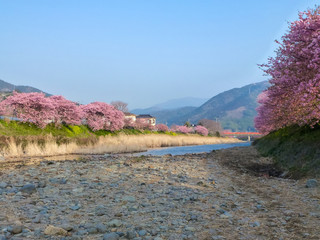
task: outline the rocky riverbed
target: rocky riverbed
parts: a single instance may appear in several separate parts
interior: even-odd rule
[[[261,157],[252,146],[220,150],[207,154],[193,154],[181,156],[137,157],[126,155],[107,155],[83,156],[70,160],[59,161],[48,159],[0,160],[0,239],[103,239],[107,240],[120,239],[150,239],[154,240],[169,239],[175,240],[184,239],[319,239],[320,233],[320,192],[317,180],[309,180],[306,188],[307,180],[294,180],[277,177],[286,175],[272,168],[269,159]]]

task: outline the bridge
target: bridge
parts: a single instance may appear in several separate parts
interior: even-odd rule
[[[235,132],[225,131],[221,134],[224,136],[232,137],[242,139],[247,139],[249,141],[253,138],[258,138],[262,136],[262,134],[258,132]]]

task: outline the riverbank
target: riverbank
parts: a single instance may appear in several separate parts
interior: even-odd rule
[[[32,124],[13,121],[0,120],[0,155],[6,157],[49,156],[71,154],[93,154],[116,153],[125,153],[146,151],[147,149],[154,148],[177,146],[200,145],[212,144],[233,143],[241,142],[239,139],[231,138],[208,136],[203,136],[196,134],[185,134],[173,132],[162,132],[146,130],[130,129],[123,129],[113,132],[105,130],[92,131],[88,126],[83,125],[79,126],[65,125],[57,127],[52,124],[47,125],[44,130]]]
[[[273,158],[277,168],[282,169],[288,177],[295,178],[299,178],[307,176],[320,177],[320,125],[317,125],[312,128],[308,126],[294,126],[286,127],[270,133],[254,142],[254,145],[263,156],[268,156]]]
[[[253,147],[242,147],[215,151],[208,154],[192,154],[180,156],[136,157],[125,155],[100,155],[82,156],[78,159],[63,161],[48,160],[44,157],[39,161],[25,165],[20,163],[6,165],[2,164],[0,168],[0,236],[14,237],[25,239],[59,239],[63,236],[68,239],[160,239],[276,239],[318,239],[320,232],[318,225],[320,217],[319,201],[320,197],[319,188],[305,188],[306,180],[297,180],[278,178],[250,167],[255,164],[267,165],[272,163],[269,158],[261,157]]]

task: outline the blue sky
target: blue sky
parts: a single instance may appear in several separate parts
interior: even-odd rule
[[[229,0],[224,1],[210,0],[128,0],[106,1],[57,0],[53,1],[45,0],[0,0],[0,79],[18,85],[30,85],[52,94],[63,95],[67,98],[84,104],[94,101],[110,102],[114,100],[119,100],[129,103],[129,108],[146,107],[171,99],[191,96],[203,98],[209,98],[223,91],[267,79],[256,64],[265,63],[268,56],[273,55],[276,48],[275,39],[280,39],[287,29],[287,22],[297,19],[298,12],[314,6],[320,1],[306,0],[268,0],[263,1],[251,0]]]

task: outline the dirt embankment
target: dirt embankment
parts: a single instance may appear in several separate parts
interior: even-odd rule
[[[123,155],[83,156],[79,159],[60,161],[45,159],[34,160],[31,165],[22,164],[16,165],[1,165],[0,170],[0,236],[15,239],[60,239],[62,234],[66,239],[169,239],[175,240],[184,239],[318,239],[320,232],[319,226],[320,214],[319,202],[320,198],[319,187],[305,188],[305,180],[296,180],[273,177],[273,172],[269,159],[261,157],[252,146],[215,151],[209,154],[195,154],[180,156],[142,157],[132,157]]]

